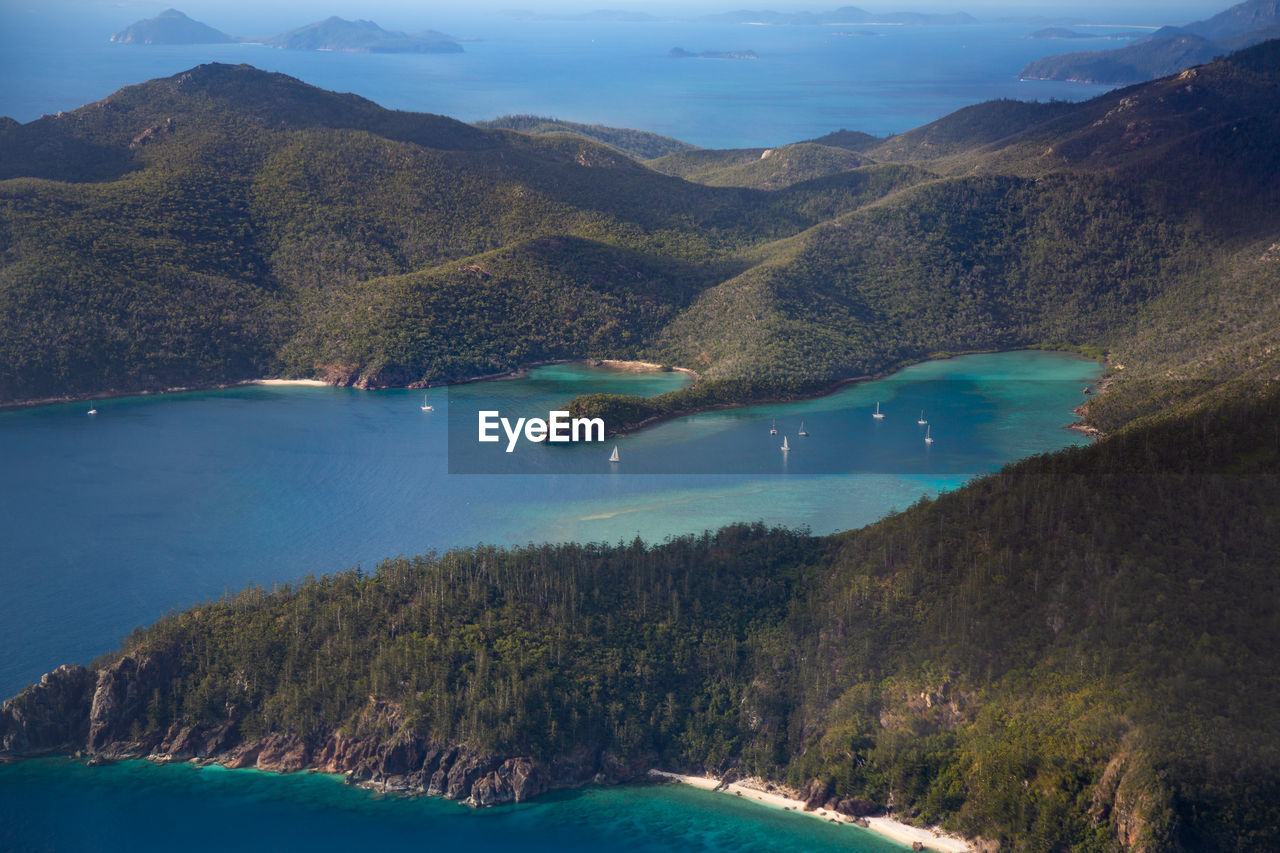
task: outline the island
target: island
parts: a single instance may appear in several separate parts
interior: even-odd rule
[[[1064,27],[1051,27],[1031,32],[1026,38],[1035,40],[1078,39],[1095,39],[1128,40],[1139,38],[1141,34],[1133,32],[1092,33],[1075,31]]]
[[[334,15],[324,20],[274,36],[262,39],[262,43],[271,47],[294,50],[314,50],[371,53],[460,53],[464,48],[452,37],[434,30],[427,30],[410,33],[385,30],[372,21],[364,20],[349,21]]]
[[[153,18],[137,22],[111,36],[109,41],[124,44],[164,45],[232,43],[238,40],[203,23],[193,20],[180,11],[171,8],[162,12]]]
[[[744,60],[758,60],[758,56],[753,50],[714,51],[690,52],[680,47],[674,47],[667,53],[668,57],[677,59],[686,58],[725,59]]]
[[[169,9],[150,19],[137,22],[111,36],[112,43],[155,45],[238,43],[260,44],[282,49],[353,52],[360,53],[459,53],[464,49],[453,36],[432,30],[411,32],[389,31],[368,20],[349,21],[335,16],[278,35],[257,37],[233,37],[203,23],[195,21],[176,9]]]
[[[702,15],[694,20],[705,23],[799,26],[854,24],[936,25],[966,25],[976,23],[977,19],[965,12],[937,13],[905,12],[872,13],[857,7],[845,6],[833,10],[818,12],[781,12],[770,10],[740,10]]]

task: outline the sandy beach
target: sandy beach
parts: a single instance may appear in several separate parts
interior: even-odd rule
[[[767,790],[761,779],[745,778],[721,788],[719,781],[711,777],[692,776],[650,769],[649,775],[711,791],[721,790],[725,793],[756,801],[766,805],[796,812],[831,822],[854,824],[855,818],[821,808],[808,812],[804,811],[804,802],[791,795],[797,793],[778,786],[772,786],[774,790]],[[918,841],[925,849],[949,853],[970,853],[975,849],[967,840],[944,833],[940,830],[919,828],[885,817],[864,818],[868,826],[862,827],[908,846]]]
[[[311,379],[258,379],[250,380],[243,384],[270,386],[326,386],[330,384],[321,380]]]
[[[595,361],[587,361],[582,363],[590,365],[603,367],[616,370],[631,372],[664,372],[664,366],[656,363],[634,360],[624,360],[604,359]],[[697,372],[688,368],[676,366],[671,366],[669,371],[682,373],[692,377],[696,380],[699,376]]]

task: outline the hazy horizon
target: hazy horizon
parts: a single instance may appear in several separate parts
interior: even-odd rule
[[[122,27],[174,7],[197,20],[239,36],[271,34],[335,15],[347,19],[369,19],[388,29],[420,29],[479,19],[507,10],[526,10],[546,15],[571,14],[600,10],[646,12],[662,18],[685,19],[705,14],[737,10],[826,11],[850,5],[872,12],[968,13],[981,20],[1042,17],[1110,24],[1181,24],[1207,18],[1235,4],[1189,0],[1174,0],[1168,3],[1139,2],[1117,3],[1092,0],[1024,4],[958,0],[909,0],[905,2],[849,2],[845,0],[702,0],[690,4],[666,0],[476,0],[463,9],[451,4],[426,4],[403,0],[376,0],[370,3],[351,0],[284,0],[270,5],[207,0],[64,0],[65,5],[91,7],[104,13],[116,12]],[[9,6],[8,15],[42,15],[63,3],[15,4]]]

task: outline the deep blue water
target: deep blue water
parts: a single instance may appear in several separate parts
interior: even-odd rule
[[[0,650],[0,695],[6,697],[63,662],[85,662],[116,646],[122,635],[168,612],[255,583],[267,585],[386,558],[481,543],[516,544],[538,541],[655,541],[743,520],[808,527],[820,534],[859,526],[1015,459],[1081,440],[1064,428],[1096,363],[1041,351],[972,356],[916,365],[884,380],[850,386],[828,397],[798,403],[727,410],[674,420],[618,440],[623,463],[610,465],[607,445],[522,445],[512,457],[538,474],[448,474],[449,466],[506,457],[500,446],[447,435],[451,408],[466,402],[513,412],[556,409],[578,393],[597,389],[650,395],[685,381],[679,374],[628,374],[568,365],[539,368],[526,377],[431,392],[435,412],[421,412],[422,393],[403,390],[369,392],[327,387],[254,387],[101,400],[93,417],[84,402],[0,413]],[[925,409],[936,443],[926,446],[917,418]],[[869,416],[877,400],[887,415],[881,422]],[[784,435],[795,449],[786,455],[777,449]],[[797,436],[802,419],[810,436]]]
[[[25,121],[101,99],[122,86],[173,74],[207,61],[245,63],[288,74],[327,89],[356,92],[390,108],[437,113],[472,121],[515,112],[650,130],[706,147],[771,146],[815,137],[843,128],[885,135],[911,129],[967,105],[992,98],[1080,100],[1106,90],[1105,86],[1017,80],[1016,73],[1030,60],[1069,50],[1106,49],[1119,43],[1092,39],[1070,41],[1026,39],[1039,24],[982,23],[968,26],[764,26],[696,24],[678,21],[643,23],[522,21],[482,11],[361,4],[338,14],[373,19],[388,29],[438,28],[467,39],[462,54],[413,56],[286,51],[251,45],[146,46],[108,43],[109,34],[155,12],[146,5],[58,1],[35,4],[13,3],[0,6],[0,113]],[[191,3],[180,7],[198,20],[235,34],[271,34],[319,19],[315,11]],[[666,54],[676,45],[692,52],[754,50],[759,60],[670,59]],[[1131,23],[1161,24],[1168,11],[1136,3]]]

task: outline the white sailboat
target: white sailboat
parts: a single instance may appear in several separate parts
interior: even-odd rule
[[[790,450],[787,438],[788,437],[784,436],[784,441],[780,448],[783,452],[787,452]]]
[[[803,420],[799,429],[799,436],[807,436],[809,433],[805,430],[804,425]]]
[[[882,419],[886,416],[880,412],[880,403],[877,401],[875,411],[872,416],[877,419]]]
[[[920,425],[926,425],[927,423],[926,419],[924,419],[923,414],[923,409],[917,422]]]
[[[771,424],[770,435],[777,435],[776,424],[776,420]]]
[[[614,463],[620,463],[620,457],[618,447],[619,446],[615,445],[612,452],[611,456],[609,458],[609,462]]]
[[[932,444],[934,441],[931,436],[931,425],[927,427],[925,440],[926,444]]]
[[[98,409],[97,411],[96,407],[89,410],[88,410],[87,414],[92,416],[98,414]]]
[[[421,410],[425,412],[434,410],[434,407],[428,403],[428,398],[424,395],[424,400],[422,405]]]

